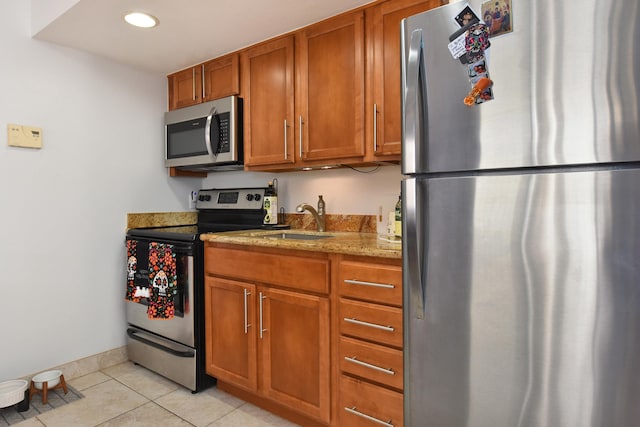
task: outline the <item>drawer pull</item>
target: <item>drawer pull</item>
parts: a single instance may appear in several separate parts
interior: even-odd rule
[[[358,360],[355,356],[351,357],[345,356],[344,359],[355,364],[375,370],[381,372],[391,375],[395,375],[395,372],[391,369],[387,368],[383,368],[369,363]]]
[[[246,334],[248,333],[248,329],[251,325],[248,322],[248,306],[247,297],[252,294],[245,288],[244,290],[243,288],[244,294],[244,333]]]
[[[394,332],[395,330],[396,329],[391,326],[385,326],[373,323],[363,321],[355,319],[356,318],[346,318],[347,317],[343,318],[343,320],[349,323],[351,323],[363,326],[369,327],[386,331],[390,332]]]
[[[263,339],[263,333],[267,331],[268,330],[263,328],[263,300],[267,298],[266,295],[265,297],[261,291],[259,294],[259,316],[260,320],[259,333],[260,339]]]
[[[350,413],[366,419],[384,426],[390,427],[394,427],[390,420],[386,422],[379,419],[363,413],[357,410],[355,406],[351,408],[347,407],[343,408],[346,409],[344,410]]]
[[[368,286],[384,288],[389,289],[394,289],[395,285],[391,284],[387,284],[372,282],[361,281],[353,279],[345,279],[344,282],[350,284]]]

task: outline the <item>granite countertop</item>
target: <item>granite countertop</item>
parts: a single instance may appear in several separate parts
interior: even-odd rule
[[[308,251],[379,257],[397,259],[401,259],[401,241],[393,236],[374,233],[329,231],[325,232],[318,232],[305,230],[292,229],[284,231],[262,230],[249,230],[202,234],[201,240],[209,242],[246,245]],[[308,236],[328,235],[332,237],[309,240],[268,237],[276,235],[280,236],[284,234],[301,234]]]

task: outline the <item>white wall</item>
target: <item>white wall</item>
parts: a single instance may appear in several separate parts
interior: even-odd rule
[[[279,180],[281,205],[290,213],[302,200],[314,204],[319,193],[324,195],[329,213],[376,214],[380,205],[386,213],[393,208],[399,192],[400,172],[397,166],[383,167],[367,175],[347,169],[330,171],[285,173],[280,174],[232,172],[210,174],[207,178],[169,178],[162,164],[162,118],[166,105],[166,77],[142,72],[78,51],[30,39],[30,1],[0,1],[0,47],[3,57],[0,73],[0,276],[0,381],[16,378],[125,345],[124,294],[124,235],[127,212],[186,211],[188,191],[202,188],[262,185],[275,176]],[[41,127],[43,131],[43,148],[39,150],[8,147],[6,128],[9,123]]]
[[[171,180],[162,166],[162,115],[166,105],[166,81],[164,76],[147,74],[81,52],[30,39],[30,1],[0,1],[0,49],[3,59],[0,68],[0,271],[0,381],[15,378],[124,345],[125,322],[123,317],[124,237],[127,212],[184,210],[188,207],[185,195],[193,185],[194,179]],[[7,123],[41,127],[43,131],[43,148],[39,150],[7,147]]]

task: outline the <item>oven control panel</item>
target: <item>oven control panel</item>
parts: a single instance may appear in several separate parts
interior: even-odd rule
[[[198,210],[207,209],[223,209],[258,210],[262,209],[264,196],[267,189],[260,187],[255,188],[217,189],[204,189],[199,191],[196,201],[196,207]]]

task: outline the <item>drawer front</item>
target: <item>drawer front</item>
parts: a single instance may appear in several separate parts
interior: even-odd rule
[[[403,394],[342,375],[340,379],[339,391],[340,395],[338,411],[338,425],[342,426],[357,427],[392,426],[396,427],[403,426]]]
[[[264,283],[306,291],[328,294],[329,288],[330,266],[327,258],[290,256],[285,254],[258,252],[254,251],[206,246],[205,251],[205,274],[232,278],[252,282]]]
[[[402,348],[403,343],[402,322],[402,309],[394,307],[390,307],[374,304],[344,299],[340,299],[339,306],[339,322],[341,334],[359,338],[370,341]]]
[[[402,271],[400,266],[381,265],[352,261],[342,261],[339,266],[339,281],[338,283],[340,296],[348,297],[397,306],[402,306]]]
[[[339,363],[341,371],[345,372],[385,385],[403,390],[403,351],[370,343],[346,337],[341,337],[339,344]]]

